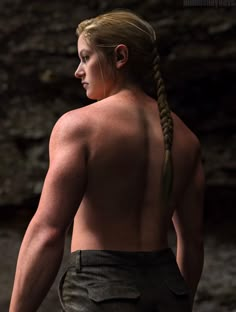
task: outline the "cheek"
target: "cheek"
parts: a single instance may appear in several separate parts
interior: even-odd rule
[[[89,70],[91,73],[92,74],[96,74],[97,77],[98,75],[101,76],[101,70],[98,62],[94,61],[93,61],[90,63]]]
[[[103,78],[106,83],[106,84],[110,85],[111,84],[115,81],[115,75],[111,68],[104,66],[103,68],[102,75],[103,73]]]
[[[100,60],[100,65],[98,71],[99,69],[100,75],[106,82],[111,79],[113,80],[112,69],[110,64],[108,60],[104,59],[104,57],[101,57]]]

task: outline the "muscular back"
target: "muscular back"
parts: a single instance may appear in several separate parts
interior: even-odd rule
[[[84,196],[74,220],[72,243],[72,250],[84,249],[147,250],[157,250],[168,246],[167,233],[175,207],[179,202],[184,191],[194,164],[194,145],[196,145],[196,138],[177,116],[173,114],[174,128],[173,158],[174,172],[174,182],[172,195],[169,207],[164,207],[161,203],[160,184],[164,150],[163,137],[157,104],[154,100],[143,94],[133,94],[128,92],[119,93],[106,99],[74,112],[80,118],[84,118],[87,129],[87,145],[88,149],[87,166],[87,182]]]

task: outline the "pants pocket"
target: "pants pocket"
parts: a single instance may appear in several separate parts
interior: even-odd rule
[[[175,294],[181,296],[185,296],[189,295],[189,290],[183,278],[183,277],[178,274],[172,274],[174,275],[165,278],[165,283],[170,290]]]
[[[58,295],[61,306],[61,312],[66,312],[69,310],[66,310],[66,308],[64,304],[62,293],[63,284],[68,270],[67,269],[65,270],[64,271],[60,278],[58,288]]]
[[[125,285],[120,281],[116,283],[114,281],[110,283],[99,282],[95,283],[87,288],[88,292],[88,296],[92,301],[97,302],[97,303],[116,299],[119,300],[123,300],[136,301],[140,296],[141,295],[139,290],[133,285]]]
[[[172,265],[166,270],[164,275],[163,278],[164,285],[166,286],[164,289],[162,301],[164,306],[168,307],[162,311],[190,312],[191,310],[191,297],[190,290],[185,281],[177,265],[176,263],[176,265]],[[160,310],[161,312],[162,310],[161,308]]]

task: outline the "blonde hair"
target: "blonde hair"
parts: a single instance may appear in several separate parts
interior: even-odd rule
[[[112,65],[114,61],[114,48],[121,43],[127,46],[129,53],[129,59],[127,65],[127,73],[131,79],[136,83],[148,94],[157,100],[160,114],[161,125],[164,137],[164,144],[165,150],[162,177],[162,183],[163,201],[167,204],[171,193],[173,181],[173,168],[171,150],[173,138],[173,122],[170,109],[167,100],[164,83],[160,71],[160,58],[157,49],[156,33],[151,25],[136,14],[130,11],[118,9],[98,16],[93,18],[82,21],[78,26],[76,32],[79,37],[82,33],[90,44],[102,52],[102,53]]]

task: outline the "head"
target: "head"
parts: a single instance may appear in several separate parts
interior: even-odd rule
[[[160,59],[157,50],[156,32],[151,25],[137,15],[127,10],[116,10],[84,21],[79,24],[76,32],[80,40],[81,37],[91,47],[97,52],[100,64],[107,64],[106,69],[106,73],[102,73],[105,66],[100,66],[102,79],[106,76],[112,78],[111,80],[116,81],[120,76],[124,80],[137,85],[146,93],[153,98],[157,99],[160,115],[161,124],[164,136],[165,152],[163,171],[163,198],[166,203],[169,197],[172,186],[172,165],[171,152],[173,129],[173,124],[166,96],[164,83],[161,76],[160,69]]]
[[[105,61],[114,80],[118,79],[118,77],[122,77],[123,80],[136,84],[148,94],[156,98],[155,85],[153,77],[153,51],[156,41],[155,32],[151,25],[132,12],[125,10],[116,10],[84,21],[79,24],[77,30],[77,34],[80,38],[81,34],[90,46],[96,50],[101,63]]]

